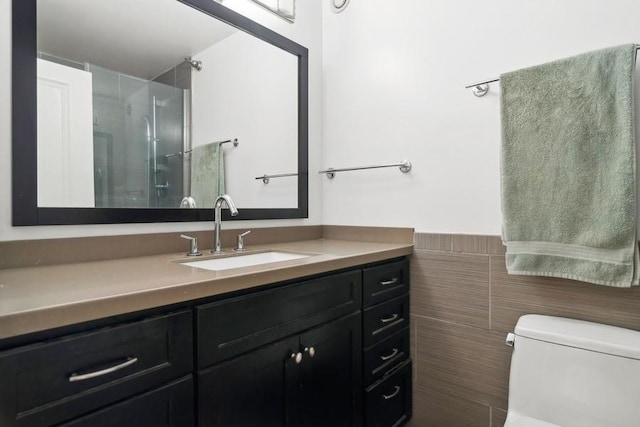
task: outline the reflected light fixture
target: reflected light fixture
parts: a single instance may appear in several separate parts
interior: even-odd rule
[[[266,9],[284,19],[292,23],[295,21],[295,0],[250,0]]]

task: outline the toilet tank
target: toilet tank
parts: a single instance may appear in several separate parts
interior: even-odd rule
[[[525,315],[520,318],[516,326],[509,382],[509,407],[506,427],[544,425],[571,427],[640,427],[640,332],[611,326],[565,318],[537,315]]]

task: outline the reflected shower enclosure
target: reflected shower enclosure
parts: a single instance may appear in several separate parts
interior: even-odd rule
[[[39,206],[58,207],[68,206],[83,207],[131,208],[159,207],[177,208],[185,194],[189,192],[189,160],[183,153],[190,151],[191,95],[191,73],[193,65],[186,60],[150,81],[87,63],[80,64],[41,53],[38,62],[38,141],[43,142],[38,145]]]
[[[188,142],[189,105],[190,65],[183,63],[152,81],[148,81],[108,70],[94,65],[87,65],[87,71],[91,72],[93,79],[94,189],[96,207],[178,207],[184,192],[184,152]]]

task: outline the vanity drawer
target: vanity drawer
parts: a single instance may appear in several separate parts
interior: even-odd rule
[[[361,306],[362,291],[361,272],[357,270],[332,275],[234,298],[197,307],[198,368],[201,369],[223,360],[240,354],[321,323],[359,310]]]
[[[405,425],[411,417],[412,389],[412,379],[411,362],[409,359],[390,375],[367,389],[365,393],[365,423],[366,427],[392,427]]]
[[[120,427],[124,426],[147,427],[182,427],[194,425],[194,386],[192,376],[189,376],[154,390],[113,405],[67,423],[61,424],[60,427]]]
[[[378,380],[389,370],[400,362],[408,358],[410,349],[410,335],[409,328],[407,327],[374,346],[364,351],[364,358],[363,362],[364,368],[364,384],[370,384]]]
[[[372,346],[390,336],[409,325],[409,294],[402,296],[377,305],[364,310],[363,325],[363,343],[365,348]]]
[[[394,297],[407,293],[409,290],[409,263],[406,259],[400,261],[363,269],[363,306],[368,307]]]
[[[192,315],[190,311],[181,312],[65,337],[48,342],[17,348],[0,354],[0,375],[4,383],[0,389],[0,426],[40,426],[56,424],[79,416],[185,375],[192,370],[193,358]]]

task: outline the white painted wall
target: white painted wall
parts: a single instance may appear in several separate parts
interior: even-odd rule
[[[485,98],[475,98],[463,85],[496,76],[500,73],[603,47],[630,42],[640,43],[640,3],[635,0],[531,0],[527,1],[491,0],[481,4],[472,0],[406,0],[395,2],[379,0],[353,0],[342,14],[331,13],[328,0],[297,0],[297,20],[293,25],[244,0],[226,0],[224,4],[310,48],[310,220],[234,222],[232,228],[318,223],[356,225],[410,226],[419,231],[499,234],[501,220],[499,196],[499,110],[496,84]],[[10,0],[0,0],[0,201],[0,240],[7,240],[209,229],[210,223],[11,228],[10,121]],[[393,162],[405,158],[413,161],[414,171],[406,175],[394,170],[345,173],[330,181],[314,173],[322,168]]]
[[[405,175],[396,170],[380,170],[345,173],[330,181],[323,177],[323,222],[329,224],[403,226],[415,227],[416,231],[499,234],[501,229],[499,160],[500,138],[498,86],[494,84],[486,97],[477,99],[464,85],[496,77],[501,73],[600,48],[626,43],[640,43],[640,3],[636,0],[531,0],[527,1],[495,0],[480,2],[476,0],[407,0],[392,2],[384,0],[353,0],[342,14],[331,13],[327,0],[323,2],[324,66],[324,166],[351,166],[395,162],[405,158],[413,162],[413,171]]]
[[[211,222],[193,223],[131,224],[105,225],[67,226],[11,227],[11,125],[11,0],[0,0],[0,201],[0,241],[48,238],[150,233],[178,231],[207,230],[212,228]],[[296,9],[297,15],[295,25],[277,17],[260,7],[244,0],[225,0],[225,6],[235,9],[252,19],[309,48],[310,52],[309,124],[310,128],[310,170],[316,170],[320,168],[322,121],[322,92],[321,88],[322,80],[322,20],[321,3],[316,1],[299,0]],[[318,224],[322,222],[320,201],[321,197],[320,177],[310,173],[309,220],[237,221],[228,223],[224,228],[251,228],[290,225]]]

